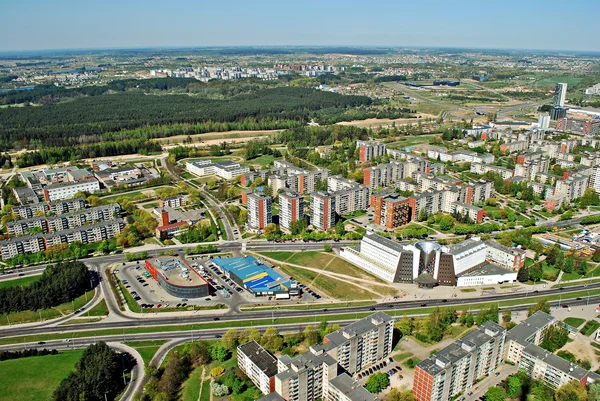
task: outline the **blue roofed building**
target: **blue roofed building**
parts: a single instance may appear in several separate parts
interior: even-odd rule
[[[274,295],[280,298],[287,298],[291,295],[299,295],[300,291],[295,280],[289,277],[284,276],[274,271],[272,267],[263,261],[252,256],[247,256],[238,258],[227,258],[213,259],[212,262],[223,270],[224,274],[232,280],[239,286],[249,291],[257,296]]]

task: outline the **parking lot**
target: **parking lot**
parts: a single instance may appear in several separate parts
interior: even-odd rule
[[[402,370],[403,370],[399,363],[398,363],[391,358],[388,358],[383,361],[368,368],[356,374],[357,380],[364,386],[369,376],[375,373],[385,373],[392,383],[393,380],[401,380],[404,378]]]
[[[146,270],[142,260],[138,265],[136,262],[127,264],[118,268],[114,272],[125,288],[140,304],[152,305],[151,307],[169,307],[185,306],[189,305],[206,306],[221,304],[229,305],[228,298],[213,289],[210,296],[198,299],[182,299],[168,294]]]

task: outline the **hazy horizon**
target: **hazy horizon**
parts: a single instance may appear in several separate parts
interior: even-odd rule
[[[284,47],[288,46],[339,47],[393,47],[526,50],[583,52],[600,52],[600,44],[597,40],[598,29],[592,20],[584,17],[600,12],[600,5],[596,0],[550,1],[531,0],[527,2],[512,0],[494,4],[472,0],[465,0],[455,4],[441,0],[426,0],[416,4],[385,0],[369,3],[354,0],[322,2],[308,0],[300,4],[287,4],[271,0],[252,2],[232,0],[224,6],[216,2],[181,0],[176,7],[165,7],[165,3],[157,0],[106,1],[93,3],[64,0],[57,2],[32,0],[25,2],[13,2],[3,5],[3,22],[0,26],[0,52],[133,49],[155,48],[244,47]]]

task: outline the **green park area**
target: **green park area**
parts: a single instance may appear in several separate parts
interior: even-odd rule
[[[7,401],[43,401],[51,399],[53,393],[63,379],[66,378],[73,369],[84,350],[74,350],[72,351],[63,351],[55,355],[35,356],[2,361],[0,363],[0,372],[2,372],[2,384],[0,387],[0,400]]]
[[[134,341],[125,343],[126,345],[136,349],[142,358],[144,362],[145,366],[148,366],[151,360],[158,350],[167,340],[153,340],[151,341]]]
[[[42,275],[36,275],[34,276],[28,276],[14,279],[10,280],[0,281],[0,289],[9,287],[20,286],[27,286],[31,284],[40,280],[41,276]]]

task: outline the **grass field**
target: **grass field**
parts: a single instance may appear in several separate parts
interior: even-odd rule
[[[143,207],[145,209],[151,209],[159,207],[159,203],[157,202],[149,202],[151,203],[144,204]]]
[[[107,196],[102,198],[104,200],[113,200],[113,201],[118,199],[121,198],[132,200],[138,196],[144,196],[144,194],[140,191],[135,191],[131,192]]]
[[[191,373],[186,381],[183,383],[181,391],[181,401],[196,401],[198,400],[201,389],[202,382],[201,377],[203,368],[195,368]]]
[[[356,300],[373,299],[378,298],[378,296],[362,288],[315,272],[288,265],[282,264],[280,267],[286,274],[298,280],[318,293],[324,294],[331,298],[342,300]]]
[[[67,377],[72,370],[82,354],[83,350],[76,350],[72,351],[63,351],[56,355],[36,356],[4,361],[0,362],[0,372],[2,372],[2,384],[0,387],[0,400],[7,401],[43,401],[51,399],[53,393],[63,379]]]
[[[252,166],[257,165],[262,167],[272,165],[275,159],[276,158],[272,155],[262,155],[258,157],[244,162],[241,164],[248,166]]]
[[[46,320],[53,319],[71,314],[75,310],[84,306],[87,302],[93,298],[95,290],[92,290],[87,293],[77,298],[72,302],[68,302],[49,309],[44,309],[37,311],[30,311],[32,310],[17,312],[12,312],[0,319],[0,325],[5,325],[12,324],[32,322],[39,322],[40,320]]]
[[[580,327],[584,322],[585,324],[585,319],[573,317],[569,317],[563,320],[564,323],[576,328]]]
[[[580,331],[583,335],[589,336],[595,333],[600,327],[600,322],[599,322],[595,320],[590,320],[584,325]]]
[[[541,79],[535,82],[535,88],[544,87],[554,87],[558,83],[567,83],[569,87],[573,87],[580,83],[582,79],[577,77],[569,76],[556,76],[552,77],[549,77]]]
[[[144,362],[147,367],[152,358],[160,347],[167,341],[165,340],[155,340],[151,341],[136,341],[124,343],[127,345],[137,350],[144,361]]]
[[[199,401],[210,401],[210,380],[205,380],[202,385],[202,388],[200,396]]]
[[[10,280],[0,281],[0,289],[9,287],[20,286],[27,286],[31,284],[40,280],[41,276],[42,275],[37,275],[35,276],[28,276],[14,279]]]
[[[108,309],[106,302],[103,298],[99,303],[89,310],[83,315],[88,316],[107,316],[109,312]]]

